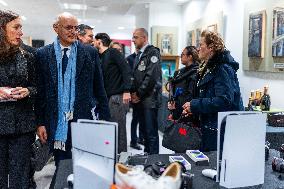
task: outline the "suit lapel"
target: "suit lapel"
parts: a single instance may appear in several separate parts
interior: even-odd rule
[[[49,61],[49,69],[51,74],[52,80],[57,91],[57,83],[58,85],[57,80],[58,82],[57,74],[58,76],[57,71],[57,63],[55,54],[54,45],[53,43],[50,47],[49,59],[48,63]]]
[[[84,50],[84,49],[80,43],[79,42],[77,49],[77,53],[76,68],[76,84],[77,82],[78,76],[80,75],[81,71],[84,66],[86,55],[85,51]]]

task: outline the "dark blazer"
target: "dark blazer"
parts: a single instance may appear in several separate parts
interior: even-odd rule
[[[77,48],[76,79],[75,85],[76,85],[75,93],[74,112],[74,119],[71,121],[77,121],[77,119],[92,119],[91,109],[96,105],[98,107],[100,120],[109,120],[110,116],[106,94],[104,88],[101,69],[99,65],[98,54],[96,50],[92,47],[79,43]],[[57,65],[53,43],[39,49],[36,56],[39,75],[39,80],[38,84],[39,96],[36,106],[38,119],[38,126],[42,125],[47,127],[48,137],[49,142],[53,142],[55,132],[57,127],[58,111],[58,96],[57,83],[58,85],[57,76]]]
[[[152,45],[148,45],[141,56],[137,65],[135,65],[134,72],[134,79],[132,92],[136,92],[138,97],[141,99],[141,102],[145,108],[158,108],[161,106],[162,88],[162,74],[160,60],[160,54],[159,49],[155,47]]]
[[[37,91],[36,86],[36,74],[35,69],[34,58],[31,54],[23,50],[16,53],[15,56],[12,56],[4,58],[0,58],[0,87],[25,87],[29,89],[30,93],[29,97],[24,98],[13,102],[0,102],[0,135],[15,134],[19,134],[31,132],[34,132],[36,128],[36,124],[34,110],[34,103]]]
[[[217,125],[218,112],[227,111],[239,111],[244,109],[243,107],[239,84],[238,78],[236,73],[239,67],[239,65],[233,58],[228,51],[224,51],[223,53],[217,54],[212,57],[208,62],[204,71],[204,74],[199,79],[197,83],[198,97],[191,100],[190,108],[192,113],[196,113],[200,115],[201,126],[216,129]]]
[[[191,100],[190,105],[191,112],[194,114],[199,114],[200,125],[202,134],[202,142],[201,151],[213,151],[217,149],[217,130],[218,112],[229,111],[239,111],[244,109],[243,107],[239,84],[238,78],[236,73],[239,67],[239,65],[233,58],[228,51],[224,51],[224,52],[216,54],[211,58],[208,61],[204,69],[198,74],[199,78],[197,84],[197,89],[198,97]]]

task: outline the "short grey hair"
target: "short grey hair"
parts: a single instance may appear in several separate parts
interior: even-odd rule
[[[136,31],[140,31],[141,32],[147,37],[148,37],[148,31],[144,28],[137,28]]]
[[[93,30],[93,28],[88,25],[83,24],[79,24],[81,25],[78,25],[78,34],[82,36],[84,36],[86,33],[85,29],[86,30]]]

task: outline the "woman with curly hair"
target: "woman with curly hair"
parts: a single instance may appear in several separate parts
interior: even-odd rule
[[[34,98],[37,92],[36,87],[35,69],[33,56],[31,54],[20,48],[22,34],[23,36],[21,21],[19,15],[10,11],[6,11],[0,10],[0,95],[0,176],[0,188],[6,188],[25,189],[29,187],[30,160],[32,153],[31,147],[34,140],[34,135],[36,127],[34,108]]]
[[[217,126],[218,112],[231,111],[238,111],[243,110],[243,105],[240,91],[238,78],[236,73],[239,67],[239,65],[225,48],[222,38],[216,33],[208,31],[203,31],[201,35],[199,54],[202,64],[199,69],[197,79],[197,98],[191,100],[183,105],[183,114],[198,114],[202,133],[202,144],[201,151],[210,151],[217,150]]]

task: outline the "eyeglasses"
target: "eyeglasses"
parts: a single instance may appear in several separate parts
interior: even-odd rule
[[[181,55],[181,57],[186,55],[187,54],[181,53],[180,57]]]
[[[79,27],[77,26],[68,25],[66,26],[60,25],[61,27],[70,32],[70,31],[75,30],[76,32],[79,31]]]
[[[141,37],[142,38],[144,36],[133,36],[132,39],[137,39]]]

